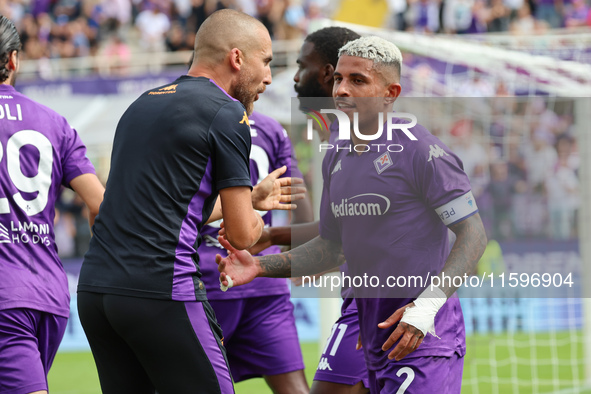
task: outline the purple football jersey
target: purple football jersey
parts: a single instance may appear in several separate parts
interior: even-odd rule
[[[282,177],[303,177],[297,167],[297,162],[294,158],[291,142],[284,128],[276,120],[255,111],[249,118],[252,142],[250,157],[250,169],[252,185],[255,185],[262,180],[272,171],[285,165],[287,170]],[[237,299],[247,297],[256,297],[273,295],[290,294],[286,279],[268,278],[257,278],[249,284],[233,288],[224,294],[220,289],[219,274],[215,260],[216,253],[226,257],[227,251],[221,247],[217,239],[220,221],[202,227],[203,240],[198,250],[203,281],[206,287],[208,299]],[[261,212],[265,226],[272,226],[272,212]],[[263,255],[280,253],[279,246],[273,246],[258,254]]]
[[[441,209],[451,203],[469,204],[464,199],[470,192],[470,184],[459,159],[438,139],[421,126],[416,126],[411,130],[418,140],[412,141],[402,133],[392,133],[392,140],[387,140],[385,131],[381,137],[368,143],[369,151],[359,155],[352,149],[350,140],[341,140],[324,171],[323,208],[320,214],[320,233],[323,238],[341,242],[351,276],[375,278],[381,283],[374,281],[367,285],[354,285],[354,292],[359,314],[361,337],[369,369],[381,369],[388,363],[387,354],[381,347],[395,327],[383,330],[376,326],[398,309],[414,300],[427,285],[394,287],[387,285],[387,277],[426,277],[436,275],[442,270],[449,252],[446,226],[462,220],[476,212],[476,204],[470,199],[469,206],[475,209],[452,209],[455,216],[450,220]],[[457,297],[451,297],[436,315],[435,328],[441,339],[428,335],[417,351],[406,357],[439,356],[450,356],[456,352],[462,356],[465,351],[465,338],[462,312]]]
[[[350,308],[356,310],[356,306],[354,299],[353,289],[346,285],[341,285],[341,296],[343,299],[343,303],[341,309],[341,313],[344,314],[346,310]],[[334,120],[329,127],[330,133],[328,143],[332,145],[337,144],[339,131],[338,124],[338,120]],[[329,174],[329,170],[332,160],[332,156],[336,152],[333,150],[327,150],[322,162],[322,174]],[[320,211],[329,210],[330,208],[328,199],[321,198],[321,204]],[[345,263],[339,267],[342,274],[348,277],[349,273],[347,263]]]
[[[55,211],[54,205],[62,185],[68,187],[71,180],[85,173],[94,173],[94,168],[86,156],[86,149],[75,130],[70,127],[65,118],[19,93],[12,86],[0,85],[0,159],[0,257],[0,309],[19,308],[31,308],[65,317],[69,317],[69,292],[66,274],[58,257],[53,228]]]

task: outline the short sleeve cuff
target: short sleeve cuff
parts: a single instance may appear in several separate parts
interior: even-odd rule
[[[216,185],[217,189],[219,190],[231,187],[239,187],[244,186],[249,187],[252,191],[252,183],[250,179],[242,178],[238,178],[240,179],[230,179],[217,182]]]
[[[65,173],[63,184],[68,187],[70,186],[70,182],[74,179],[81,175],[87,174],[91,174],[96,175],[95,167],[89,162],[74,168],[70,169],[66,175]]]

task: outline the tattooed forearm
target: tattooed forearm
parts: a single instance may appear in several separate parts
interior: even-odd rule
[[[338,258],[341,252],[341,246],[339,243],[327,240],[317,237],[312,240],[302,245],[287,252],[279,254],[263,256],[259,258],[260,264],[262,271],[262,276],[271,277],[293,277],[305,275],[309,275],[322,272],[338,266],[344,261]]]
[[[478,213],[449,228],[457,235],[456,240],[440,276],[443,277],[443,272],[448,277],[464,277],[465,274],[472,275],[476,272],[477,263],[483,254],[487,244],[487,238],[479,215]],[[445,293],[448,298],[458,289],[447,281],[442,281],[441,290]]]

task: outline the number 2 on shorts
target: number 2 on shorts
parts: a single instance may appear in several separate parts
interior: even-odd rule
[[[406,378],[399,388],[396,394],[404,394],[414,379],[415,375],[414,371],[409,367],[403,367],[397,371],[396,375],[399,377],[403,374],[406,374]]]

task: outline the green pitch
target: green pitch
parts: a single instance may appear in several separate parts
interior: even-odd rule
[[[582,336],[578,331],[549,334],[539,334],[532,336],[522,333],[511,335],[481,335],[469,337],[467,341],[468,351],[465,362],[462,394],[478,394],[571,393],[591,394],[591,390],[568,390],[582,385],[584,366]],[[49,377],[50,394],[100,394],[100,390],[94,362],[90,353],[58,353]],[[302,348],[306,369],[306,377],[311,385],[319,356],[317,343],[303,343]],[[263,394],[270,393],[263,379],[252,379],[236,385],[236,394]]]
[[[94,361],[90,352],[82,353],[58,353],[55,360],[52,368],[49,374],[49,392],[52,394],[101,394],[98,378]],[[318,345],[315,343],[303,343],[302,348],[304,360],[306,367],[306,375],[309,385],[312,382],[318,361]],[[236,394],[260,394],[271,393],[263,379],[250,379],[250,380],[236,384]]]

